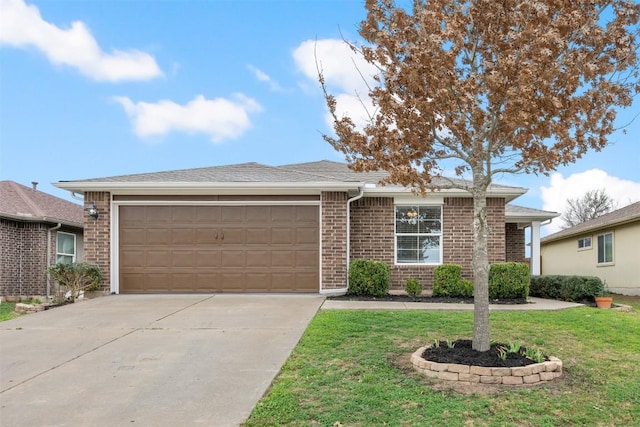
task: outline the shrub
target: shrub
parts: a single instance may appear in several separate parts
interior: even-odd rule
[[[405,286],[405,292],[414,299],[422,293],[423,288],[418,279],[414,278],[411,278],[406,281]]]
[[[388,265],[382,261],[364,260],[354,260],[350,265],[348,280],[348,293],[354,295],[362,295],[378,297],[383,296],[388,294],[390,279],[390,274]]]
[[[78,296],[81,291],[94,290],[98,290],[101,279],[101,272],[98,266],[85,263],[67,264],[62,263],[51,267],[47,270],[51,277],[57,281],[59,285],[65,288],[69,291],[70,295],[68,299],[73,302]]]
[[[499,299],[527,298],[529,294],[530,278],[529,268],[525,263],[507,262],[496,263],[491,264],[489,274],[489,298],[494,300]]]
[[[467,298],[473,296],[473,285],[471,281],[461,278],[462,267],[460,265],[452,264],[441,264],[434,269],[433,297],[463,297]]]
[[[600,278],[592,276],[576,276],[548,275],[546,276],[535,276],[531,278],[531,295],[537,297],[555,299],[575,302],[594,301],[595,297],[601,295],[605,292],[605,287]]]

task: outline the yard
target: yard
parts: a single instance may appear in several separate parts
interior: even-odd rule
[[[548,385],[506,391],[487,388],[455,391],[447,387],[435,386],[413,371],[409,363],[409,354],[420,346],[436,339],[470,337],[473,321],[473,312],[399,311],[320,311],[310,325],[267,394],[255,408],[245,426],[276,426],[284,425],[307,426],[371,426],[458,425],[471,426],[640,425],[640,297],[626,297],[615,295],[614,302],[634,305],[634,313],[584,307],[559,311],[491,312],[492,339],[503,342],[517,342],[537,348],[564,361],[564,377]],[[256,357],[260,357],[260,349],[256,349]]]

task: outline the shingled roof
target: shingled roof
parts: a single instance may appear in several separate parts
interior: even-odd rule
[[[40,191],[25,186],[12,181],[0,181],[0,217],[20,221],[41,222],[60,223],[81,228],[83,221],[83,210],[82,206]]]
[[[596,218],[547,236],[541,239],[541,243],[547,243],[565,238],[583,234],[597,230],[611,227],[637,221],[640,221],[640,201],[639,201]]]
[[[107,188],[111,184],[115,187],[120,188],[139,185],[149,188],[154,185],[165,187],[181,186],[192,184],[202,187],[209,184],[213,186],[220,185],[234,185],[251,184],[275,187],[281,184],[292,184],[322,187],[364,183],[377,184],[388,175],[383,171],[361,173],[352,171],[345,163],[324,160],[322,161],[276,166],[271,166],[253,162],[249,163],[157,172],[68,181],[61,181],[55,184],[58,187],[80,192],[88,189]],[[519,195],[527,191],[523,188],[492,184],[489,191],[505,191]],[[464,180],[452,179],[463,185]],[[399,186],[387,186],[394,189]],[[443,180],[442,185],[447,184]]]

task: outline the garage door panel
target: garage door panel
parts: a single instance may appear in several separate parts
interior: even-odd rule
[[[299,250],[295,252],[295,267],[301,268],[308,267],[314,268],[318,267],[319,263],[319,252],[316,250]]]
[[[195,239],[195,230],[191,228],[184,228],[175,228],[171,230],[171,245],[192,245]]]
[[[220,265],[224,268],[244,268],[246,264],[245,252],[241,250],[225,250],[221,252],[221,261]]]
[[[219,250],[199,250],[196,255],[196,267],[203,268],[215,268],[221,266],[221,254]]]
[[[131,245],[146,245],[146,228],[128,228],[121,232],[121,239],[125,239]]]
[[[245,219],[245,207],[241,206],[225,206],[220,208],[220,219],[222,223],[230,223],[243,222]]]
[[[296,228],[295,232],[296,234],[296,243],[306,245],[306,244],[311,245],[316,245],[319,243],[318,238],[319,240],[318,232],[317,228],[309,227],[304,227],[302,228]]]
[[[172,223],[172,206],[146,206],[146,222],[156,224],[163,224],[167,225]],[[131,208],[136,208],[134,207],[128,207]]]
[[[248,245],[252,245],[269,244],[271,241],[271,230],[268,228],[257,228],[248,228],[246,232],[246,242]]]
[[[246,250],[246,264],[247,268],[259,268],[263,269],[271,265],[271,260],[270,251],[264,250]]]
[[[271,243],[277,245],[290,245],[294,243],[294,234],[292,228],[286,227],[288,228],[273,228],[271,232]]]
[[[170,244],[171,235],[171,231],[165,228],[150,228],[146,230],[146,241],[147,245],[166,245]]]
[[[245,244],[246,229],[238,227],[230,228],[232,227],[225,227],[221,230],[220,239],[220,243],[224,245],[241,244],[239,245]]]
[[[211,292],[317,292],[319,288],[319,223],[318,206],[253,205],[249,206],[136,206],[119,206],[119,248],[120,292],[128,293]]]
[[[146,254],[144,250],[127,249],[121,251],[121,260],[120,265],[124,268],[143,268],[147,265],[146,260]]]
[[[217,244],[219,236],[219,229],[210,227],[205,228],[201,227],[195,228],[196,239],[196,243],[199,245],[208,244],[212,245]]]
[[[271,216],[271,210],[264,206],[246,206],[245,209],[245,218],[248,223],[269,223]]]
[[[151,268],[156,267],[165,267],[171,265],[171,252],[168,250],[148,250],[146,253],[146,266]]]
[[[172,251],[172,261],[170,266],[180,268],[192,268],[197,266],[197,259],[194,251]]]

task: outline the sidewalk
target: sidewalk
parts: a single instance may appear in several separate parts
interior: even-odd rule
[[[332,300],[326,299],[320,309],[365,309],[388,310],[403,310],[407,309],[418,310],[473,310],[474,305],[465,303],[432,303],[410,302],[370,301],[356,301]],[[583,304],[561,301],[530,297],[529,304],[490,304],[490,311],[501,311],[516,310],[520,311],[529,310],[557,310],[583,306]]]

